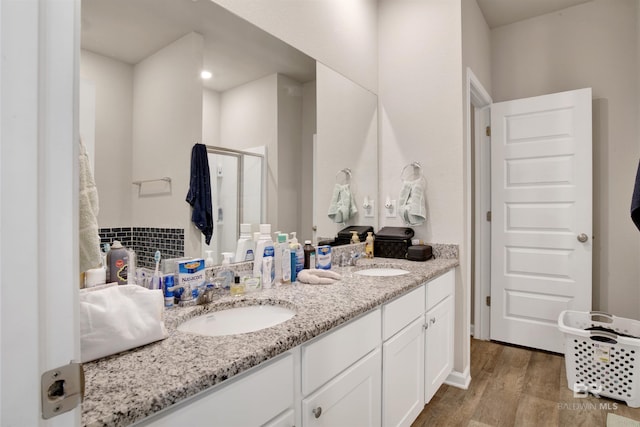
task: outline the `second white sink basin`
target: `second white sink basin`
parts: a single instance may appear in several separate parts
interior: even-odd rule
[[[294,317],[296,313],[292,310],[283,306],[271,305],[257,305],[253,306],[239,307],[229,309],[206,313],[185,322],[178,326],[179,331],[208,336],[216,336],[231,335],[252,332],[271,327],[279,324]]]
[[[411,273],[409,271],[397,268],[371,268],[357,271],[354,273],[365,276],[384,277],[397,276]]]

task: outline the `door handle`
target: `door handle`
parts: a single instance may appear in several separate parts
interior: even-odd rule
[[[588,236],[584,233],[582,233],[577,236],[577,240],[582,243],[584,243],[588,241]]]

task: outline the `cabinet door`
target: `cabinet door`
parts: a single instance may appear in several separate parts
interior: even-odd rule
[[[399,426],[410,426],[424,407],[424,314],[410,324],[389,340],[383,344],[383,398],[382,414],[384,427]]]
[[[264,427],[295,427],[295,414],[293,409],[290,409],[275,418],[267,423],[262,426]]]
[[[368,426],[380,426],[381,420],[380,402],[381,398],[381,350],[377,348],[308,397],[302,401],[302,419],[304,427]]]
[[[454,322],[453,313],[454,309],[453,304],[453,296],[450,295],[426,313],[425,325],[426,329],[425,338],[425,404],[429,402],[440,386],[451,372],[453,367],[453,354]]]

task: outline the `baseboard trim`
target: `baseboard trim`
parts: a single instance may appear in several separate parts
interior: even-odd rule
[[[471,379],[469,367],[468,365],[464,372],[452,371],[448,376],[444,382],[446,384],[458,388],[464,389],[468,389]]]

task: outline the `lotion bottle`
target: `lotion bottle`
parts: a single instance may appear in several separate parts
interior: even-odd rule
[[[240,236],[237,243],[237,248],[235,258],[236,262],[253,261],[254,259],[255,243],[251,236],[251,224],[245,224],[240,224]]]
[[[366,232],[368,233],[366,238],[365,245],[365,253],[367,258],[373,258],[374,256],[374,238],[372,232]]]
[[[275,274],[273,262],[274,253],[275,253],[273,241],[271,239],[271,224],[260,224],[260,236],[256,244],[256,248],[254,260],[253,276],[261,279],[263,289],[267,289],[271,287]],[[269,258],[271,259],[265,262],[264,258]]]
[[[292,261],[291,268],[291,272],[292,276],[291,281],[294,282],[297,280],[297,276],[304,268],[304,260],[305,260],[303,247],[298,241],[296,235],[296,231],[291,233],[290,245]]]
[[[278,250],[281,254],[280,263],[277,267],[281,270],[280,277],[280,284],[291,284],[291,251],[287,242],[287,234],[280,234],[278,237]]]

